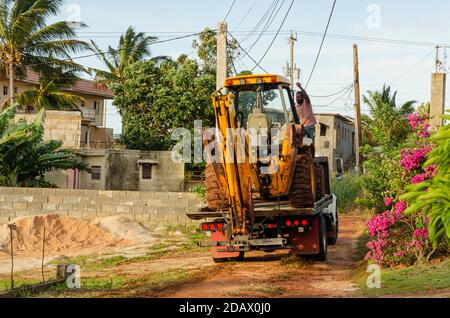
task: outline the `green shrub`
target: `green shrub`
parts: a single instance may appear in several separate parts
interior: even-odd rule
[[[347,210],[355,207],[356,203],[355,202],[357,198],[361,196],[362,191],[361,182],[361,177],[354,173],[346,173],[342,179],[340,180],[333,179],[332,184],[332,193],[336,195],[338,204],[338,209],[343,210]]]

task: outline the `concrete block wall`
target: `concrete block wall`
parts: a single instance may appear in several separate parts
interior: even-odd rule
[[[202,200],[192,193],[112,191],[86,190],[45,189],[23,188],[0,188],[0,224],[4,224],[15,218],[43,214],[57,214],[92,220],[96,218],[121,215],[137,221],[149,227],[156,227],[169,224],[188,224],[192,223],[186,216],[186,212],[193,212],[203,205]]]

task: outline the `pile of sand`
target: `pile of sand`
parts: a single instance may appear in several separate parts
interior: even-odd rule
[[[99,228],[105,232],[110,234],[117,238],[125,238],[134,242],[135,243],[151,243],[156,240],[146,228],[139,223],[122,216],[114,216],[112,217],[100,218],[94,221],[94,222]]]
[[[46,236],[45,255],[66,255],[75,253],[81,250],[86,250],[129,245],[131,241],[123,237],[116,236],[103,230],[98,226],[87,221],[58,215],[41,215],[15,220],[17,228],[13,235],[14,253],[19,255],[28,256],[39,256],[42,252],[43,235],[45,227]],[[10,230],[6,224],[0,227],[0,254],[6,255],[10,253]]]

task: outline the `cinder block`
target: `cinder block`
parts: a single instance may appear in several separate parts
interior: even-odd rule
[[[73,211],[73,204],[61,204],[58,206],[58,210],[61,211]]]
[[[100,198],[103,197],[109,198],[113,198],[114,196],[114,195],[113,191],[99,191],[98,194]]]
[[[140,199],[141,197],[141,193],[138,191],[126,191],[126,197],[129,199]]]
[[[15,189],[19,189],[17,188],[11,188],[5,187],[1,187],[0,189],[0,193],[3,194],[13,194]]]
[[[130,213],[130,207],[128,206],[117,206],[116,209],[117,213]]]
[[[177,208],[173,207],[165,206],[161,207],[157,207],[157,214],[173,214],[177,213]]]
[[[148,207],[144,207],[144,213],[151,214],[155,214],[159,211],[157,211],[158,207],[146,206]]]
[[[13,210],[13,203],[11,202],[0,202],[0,214],[1,212],[1,211],[6,210]]]
[[[91,220],[96,218],[97,216],[97,212],[84,212],[83,211],[82,216],[84,219],[89,219]]]
[[[144,211],[144,206],[131,206],[130,208],[130,212],[133,213],[143,213]]]
[[[48,196],[38,195],[33,195],[32,198],[32,202],[39,203],[48,203]],[[24,198],[26,198],[25,196]]]
[[[113,213],[105,212],[101,211],[103,212],[97,212],[97,217],[108,217],[112,215],[113,215]]]
[[[141,213],[137,213],[135,214],[134,215],[134,220],[137,222],[145,222],[149,221],[149,215],[147,214]]]
[[[98,205],[87,205],[84,207],[84,211],[87,212],[97,212],[95,213],[102,211],[102,207],[99,203]]]
[[[63,202],[63,197],[59,195],[55,195],[57,196],[49,196],[48,199],[48,203],[51,204],[62,204]]]
[[[0,202],[4,202],[5,200],[5,195],[4,194],[0,194]]]
[[[150,207],[158,207],[163,205],[161,204],[163,204],[161,199],[150,199],[148,200],[147,201],[147,206]]]
[[[58,210],[58,206],[57,204],[49,203],[44,203],[43,202],[42,207],[43,212],[48,213],[52,213]]]
[[[105,212],[109,214],[112,213],[116,213],[116,206],[108,205],[102,205],[101,208],[101,212]]]
[[[41,196],[43,190],[39,188],[28,188],[27,187],[26,192],[28,195],[37,196]]]
[[[27,210],[15,210],[15,213],[14,214],[16,218],[20,218],[24,217],[29,216],[29,211]]]
[[[19,202],[14,202],[13,205],[13,209],[16,210],[26,210],[28,208],[27,203]]]
[[[74,218],[83,218],[83,212],[75,211],[69,211],[68,216]]]
[[[63,199],[63,204],[75,204],[79,203],[79,202],[78,198],[80,197],[74,196],[64,196]]]

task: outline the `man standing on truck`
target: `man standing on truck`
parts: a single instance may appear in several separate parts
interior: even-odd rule
[[[314,141],[315,139],[315,126],[317,123],[313,110],[310,98],[306,91],[305,91],[300,83],[297,83],[297,85],[300,90],[296,95],[296,110],[300,120],[300,124],[304,126],[305,130],[306,136]]]

